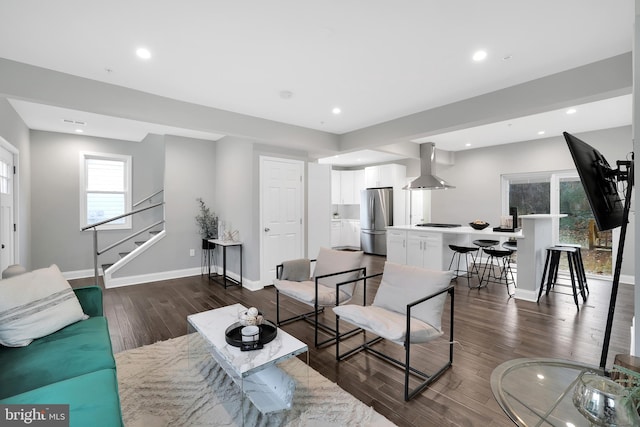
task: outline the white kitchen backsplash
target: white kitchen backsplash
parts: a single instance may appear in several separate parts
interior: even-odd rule
[[[360,205],[356,204],[348,204],[350,205],[338,204],[339,205],[333,204],[332,209],[333,217],[343,219],[360,219]]]

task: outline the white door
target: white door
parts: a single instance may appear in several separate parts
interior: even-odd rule
[[[14,203],[13,166],[14,168],[13,154],[0,145],[0,272],[7,268],[9,265],[14,264],[14,255],[15,251],[14,242],[14,234],[13,227],[14,221],[13,217],[14,213]]]
[[[302,210],[303,193],[302,188],[303,162],[294,160],[265,157],[261,157],[260,177],[261,185],[261,284],[266,285],[271,284],[275,274],[276,265],[286,260],[303,258],[303,235]]]

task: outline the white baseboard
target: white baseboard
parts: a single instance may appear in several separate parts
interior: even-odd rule
[[[620,278],[620,282],[623,283],[628,284],[635,285],[635,276],[627,275],[621,275]]]
[[[518,288],[516,288],[516,292],[514,298],[517,299],[524,300],[532,302],[536,302],[538,297],[537,292],[535,291],[526,290]]]
[[[195,267],[186,269],[145,274],[139,275],[116,278],[111,278],[107,284],[106,288],[113,288],[127,286],[172,279],[192,276],[201,275],[202,271],[201,267]],[[63,272],[63,276],[68,280],[91,277],[95,276],[93,270],[78,270],[74,271]],[[260,281],[249,280],[243,276],[242,286],[248,290],[255,291],[263,289]],[[228,277],[239,280],[239,275],[233,272],[227,272]],[[220,268],[217,274],[222,274],[222,269]],[[100,268],[99,275],[103,274]]]
[[[244,276],[242,279],[242,287],[252,291],[262,290],[263,288],[259,281],[255,281],[249,280]],[[237,281],[241,280],[239,275],[233,272],[227,271],[227,276]],[[216,274],[221,275],[223,271],[222,267],[216,266],[212,266]]]
[[[111,288],[134,285],[152,282],[172,279],[193,276],[202,274],[200,266],[187,269],[168,271],[131,276],[116,278],[111,278],[105,288]]]
[[[62,272],[63,276],[66,280],[70,280],[83,278],[92,277],[95,275],[93,269],[89,269],[85,270],[81,270]],[[98,274],[101,276],[103,273],[101,268],[99,268]]]

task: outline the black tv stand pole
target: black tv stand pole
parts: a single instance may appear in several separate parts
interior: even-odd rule
[[[610,302],[600,362],[600,368],[606,372],[606,364],[612,329],[617,296],[622,264],[623,254],[630,208],[633,183],[634,161],[625,161],[623,162],[618,162],[619,168],[621,164],[627,166],[626,173],[618,172],[618,179],[623,181],[626,177],[627,183],[623,213],[623,219],[622,223],[615,267],[612,285]]]

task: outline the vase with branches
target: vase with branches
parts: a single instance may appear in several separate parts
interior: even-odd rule
[[[199,204],[200,210],[198,214],[195,218],[196,222],[198,226],[200,234],[203,240],[210,239],[214,239],[218,237],[218,218],[216,214],[210,210],[210,209],[200,197],[197,200]]]

